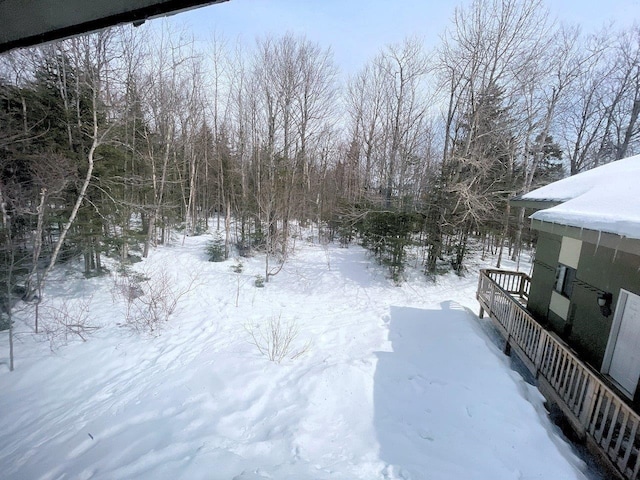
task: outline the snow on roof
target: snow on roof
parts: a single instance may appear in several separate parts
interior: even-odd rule
[[[530,218],[545,222],[549,222],[611,233],[630,238],[640,239],[640,154],[629,158],[619,160],[555,182],[521,196],[522,200],[541,201],[561,201],[559,205],[536,212]]]

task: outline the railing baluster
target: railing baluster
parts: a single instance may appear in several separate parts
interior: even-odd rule
[[[490,286],[490,290],[489,292],[490,294],[490,298],[489,303],[490,313],[494,310],[495,310],[495,306],[494,302],[495,298],[495,284],[492,283]]]
[[[611,398],[608,394],[608,392],[603,392],[603,397],[606,398],[606,403],[605,410],[603,414],[601,423],[594,436],[595,436],[596,440],[600,443],[605,430],[608,418],[608,414],[610,409],[611,403]]]
[[[571,394],[574,388],[574,381],[578,367],[575,363],[573,359],[570,359],[571,373],[568,382],[565,387],[565,394],[564,398],[565,402],[569,403],[572,398]]]
[[[566,393],[566,389],[568,388],[568,383],[572,365],[572,360],[570,355],[565,355],[564,361],[563,363],[561,380],[559,385],[560,389],[558,393],[559,393],[561,397],[564,397]]]
[[[624,438],[624,435],[626,431],[629,418],[629,411],[625,409],[623,413],[623,419],[620,425],[620,428],[617,440],[613,448],[613,455],[615,458],[619,458],[619,453],[622,442]]]
[[[550,365],[551,357],[553,353],[553,346],[551,340],[551,336],[545,335],[546,340],[543,353],[543,360],[540,367],[540,373],[546,378],[547,378]]]
[[[585,374],[585,384],[586,390],[582,407],[580,420],[582,425],[592,434],[595,428],[595,424],[597,421],[597,414],[601,400],[601,396],[599,394],[599,385],[591,375]],[[596,398],[598,399],[597,406],[596,403]]]
[[[563,382],[565,367],[567,359],[567,353],[559,349],[560,354],[560,358],[557,365],[556,370],[555,379],[556,379],[555,383],[556,391],[561,394],[561,390]]]
[[[602,447],[607,451],[614,434],[615,428],[617,424],[617,420],[620,408],[620,403],[615,401],[615,406],[610,425],[605,439]]]
[[[591,419],[590,432],[595,438],[596,429],[598,422],[599,417],[601,410],[602,401],[604,396],[604,392],[598,392],[597,396],[598,400]]]
[[[636,434],[638,428],[639,420],[634,420],[632,428],[630,434],[628,443],[625,450],[625,454],[621,461],[618,464],[618,466],[623,472],[626,471],[628,462],[629,462],[630,456],[633,450],[634,443]]]
[[[574,412],[579,419],[580,416],[584,395],[586,383],[586,377],[578,366],[576,369],[576,379],[572,389],[571,395],[572,403],[571,407]]]
[[[553,347],[554,351],[554,354],[552,362],[552,368],[550,372],[550,376],[549,380],[553,385],[555,382],[556,373],[558,365],[560,362],[561,351],[558,347],[557,349],[557,344],[554,342],[552,342]]]
[[[541,369],[547,343],[547,336],[541,333],[538,342],[538,346],[534,363],[537,370],[536,375]]]
[[[638,477],[638,474],[640,470],[640,452],[636,451],[636,459],[632,474],[631,474],[630,478],[635,479]],[[632,438],[630,449],[636,448],[635,447],[635,443]]]
[[[563,364],[561,381],[559,385],[560,389],[558,393],[559,393],[561,397],[565,397],[566,390],[568,387],[568,382],[572,364],[570,355],[565,355],[565,358]]]

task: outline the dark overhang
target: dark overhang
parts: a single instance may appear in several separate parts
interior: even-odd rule
[[[585,228],[578,227],[532,219],[531,226],[532,229],[553,234],[555,235],[573,238],[584,242],[608,248],[617,251],[624,252],[640,256],[640,240],[626,237],[613,233]]]
[[[509,204],[514,207],[521,207],[536,210],[541,210],[553,207],[565,202],[563,201],[555,199],[537,199],[535,200],[522,198],[522,196],[517,196],[509,200]]]
[[[16,48],[25,47],[89,32],[124,23],[142,23],[148,19],[211,4],[220,3],[229,0],[0,0],[0,53]]]

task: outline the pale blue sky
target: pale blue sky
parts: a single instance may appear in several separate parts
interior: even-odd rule
[[[337,63],[345,73],[355,72],[385,45],[400,41],[408,35],[415,35],[424,39],[427,45],[434,45],[438,42],[439,36],[449,24],[456,5],[469,3],[469,0],[452,1],[422,0],[320,0],[313,1],[292,0],[231,0],[225,3],[201,8],[174,16],[170,22],[189,26],[197,37],[204,40],[210,36],[209,32],[215,29],[231,40],[240,37],[249,45],[258,36],[290,32],[300,33],[323,46],[331,46]],[[640,20],[640,0],[547,0],[547,4],[553,17],[566,22],[581,24],[586,31],[593,31],[609,20],[625,26]]]

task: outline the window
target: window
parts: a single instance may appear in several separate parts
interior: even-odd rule
[[[554,287],[554,290],[562,295],[567,298],[570,298],[572,293],[573,288],[573,284],[576,277],[576,269],[567,266],[562,264],[559,264],[556,271],[556,279]]]

